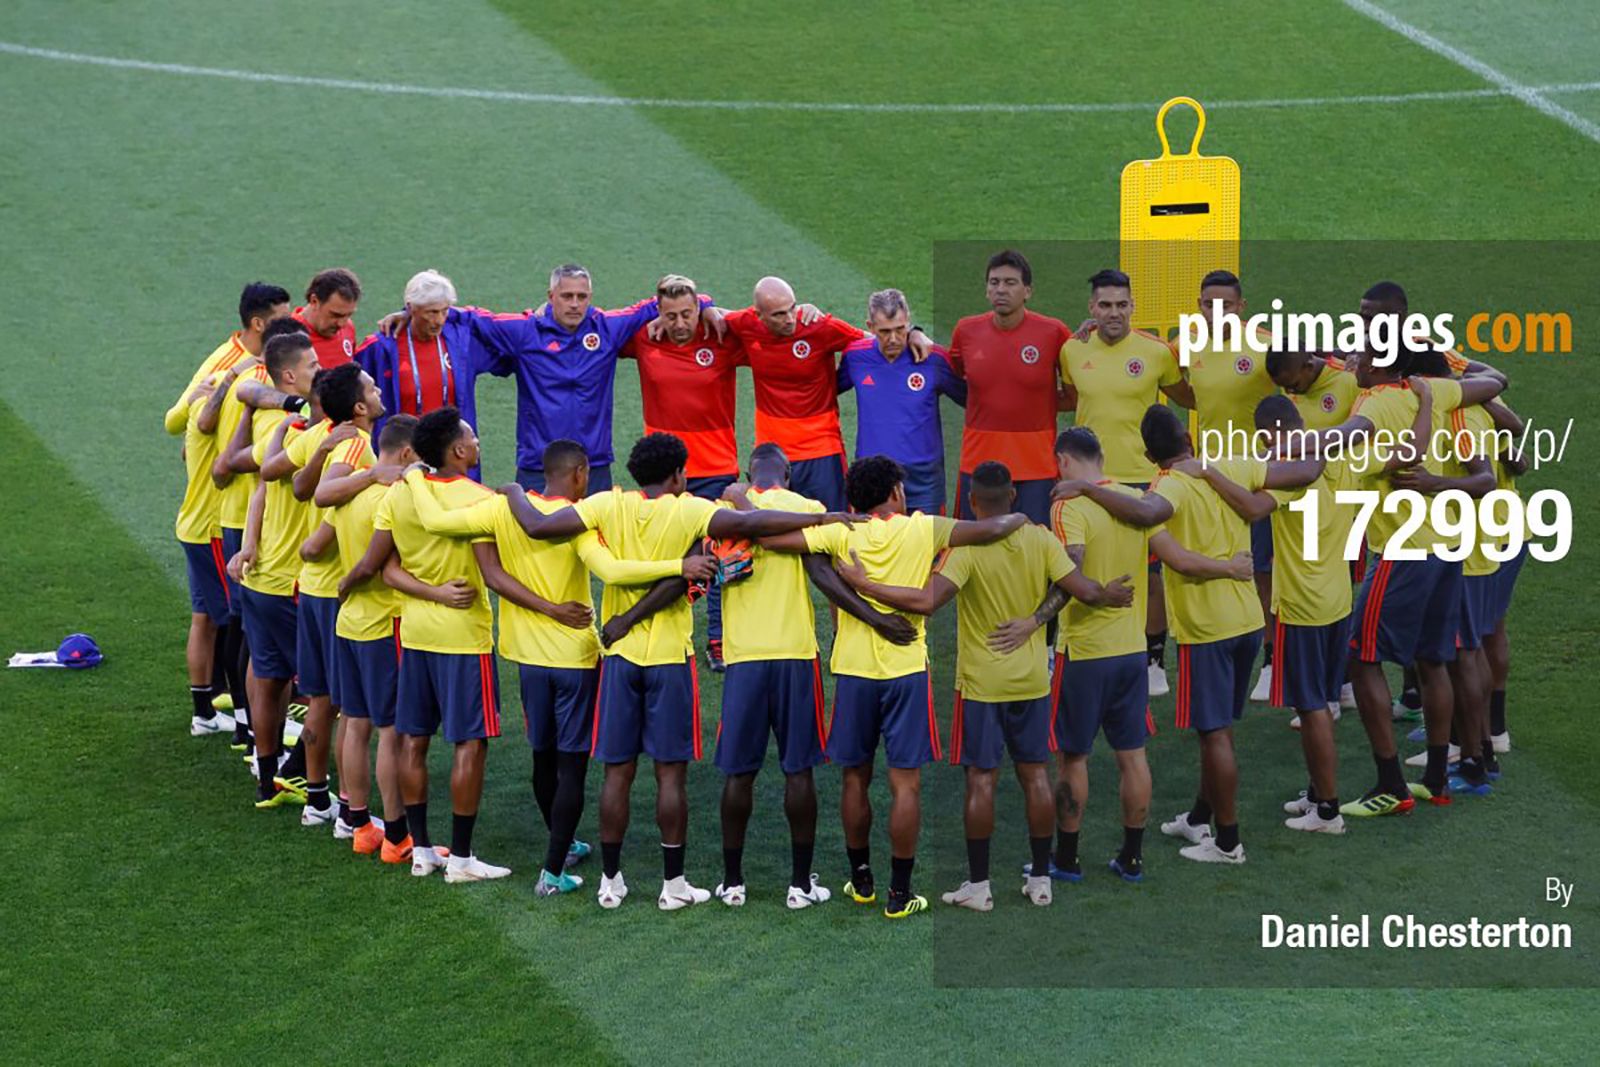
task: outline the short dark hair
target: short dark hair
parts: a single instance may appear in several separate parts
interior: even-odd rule
[[[1243,294],[1240,280],[1234,272],[1224,269],[1218,269],[1209,272],[1201,279],[1200,290],[1215,286],[1232,288],[1237,296]]]
[[[312,347],[309,337],[300,331],[273,336],[263,347],[262,360],[272,380],[278,382],[289,364],[299,359],[303,351]]]
[[[305,336],[309,344],[309,336],[304,325],[298,320],[290,316],[284,316],[270,321],[263,329],[262,338],[263,352],[273,339],[284,336],[291,336],[297,334]]]
[[[1453,377],[1453,372],[1443,352],[1435,348],[1410,349],[1408,362],[1404,371],[1406,375],[1418,375],[1431,378]]]
[[[1295,429],[1303,426],[1303,419],[1298,408],[1290,398],[1281,394],[1274,394],[1264,397],[1258,404],[1254,413],[1255,427],[1260,430],[1269,430],[1279,426],[1289,429]]]
[[[254,281],[244,286],[239,300],[239,316],[242,328],[249,329],[252,318],[268,316],[274,307],[290,302],[290,294],[281,287],[258,281]]]
[[[750,476],[754,477],[758,470],[787,475],[791,467],[790,462],[781,447],[771,441],[755,446],[749,457]]]
[[[677,472],[686,466],[688,459],[688,449],[681,439],[671,433],[655,432],[640,438],[631,449],[626,468],[639,486],[659,485],[667,481]]]
[[[987,263],[985,277],[998,267],[1011,267],[1019,272],[1024,285],[1031,286],[1033,282],[1032,270],[1028,260],[1021,252],[1013,249],[1005,249],[991,256]]]
[[[1394,281],[1384,280],[1373,284],[1363,295],[1363,299],[1383,303],[1397,303],[1403,311],[1409,308],[1407,295],[1403,287]]]
[[[416,416],[400,412],[388,418],[378,438],[378,447],[380,452],[391,452],[412,444],[415,432],[419,422]]]
[[[353,302],[359,302],[362,290],[359,280],[353,272],[346,268],[331,268],[319,272],[311,278],[306,290],[305,298],[308,302],[315,300],[320,303],[326,301],[335,294],[340,295]]]
[[[1092,293],[1100,288],[1109,287],[1117,287],[1131,289],[1131,281],[1126,273],[1114,268],[1106,268],[1097,272],[1088,279],[1089,285]]]
[[[1282,374],[1298,368],[1306,360],[1310,358],[1311,353],[1297,349],[1274,346],[1265,356],[1264,364],[1269,377],[1275,380]]]
[[[974,499],[982,499],[987,502],[1004,503],[1013,488],[1012,475],[1004,464],[997,461],[985,461],[975,467],[971,476],[971,494]]]
[[[857,512],[866,513],[881,506],[892,496],[895,486],[904,483],[905,471],[899,463],[887,456],[874,455],[859,458],[849,466],[846,476],[846,495],[850,507]]]
[[[1088,461],[1099,461],[1103,459],[1103,450],[1096,434],[1088,427],[1075,425],[1061,432],[1056,439],[1054,451],[1058,454],[1064,454]]]
[[[1182,421],[1176,413],[1165,404],[1158,403],[1150,406],[1142,418],[1140,426],[1141,438],[1150,457],[1159,464],[1173,459],[1181,454],[1188,448],[1186,430]]]
[[[455,406],[445,406],[428,413],[420,418],[413,432],[412,446],[422,461],[436,469],[442,468],[448,450],[465,431],[460,412]]]
[[[577,469],[588,464],[587,453],[581,444],[571,439],[561,438],[551,442],[543,452],[542,459],[543,468],[547,476]]]
[[[364,372],[358,364],[350,363],[324,370],[316,379],[315,389],[323,411],[332,423],[349,422],[354,416],[354,408],[362,399],[363,389],[361,379]]]

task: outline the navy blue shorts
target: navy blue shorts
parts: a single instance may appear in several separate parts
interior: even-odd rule
[[[1493,633],[1498,621],[1491,618],[1493,611],[1493,602],[1496,592],[1496,572],[1487,575],[1469,576],[1463,575],[1460,619],[1457,632],[1457,648],[1463,650],[1473,650],[1482,646],[1482,639]]]
[[[519,682],[527,738],[533,750],[588,754],[592,744],[593,719],[598,691],[598,670],[594,668],[563,668],[518,664]]]
[[[968,700],[957,690],[952,725],[950,764],[992,770],[999,766],[1008,751],[1014,763],[1043,763],[1049,760],[1051,705],[1050,696],[1044,696],[1029,700],[998,702]]]
[[[257,678],[288,681],[296,676],[297,622],[298,613],[294,597],[265,594],[241,586],[242,618],[245,635],[249,645],[250,664]]]
[[[1488,621],[1492,631],[1497,629],[1508,613],[1517,579],[1528,555],[1526,543],[1517,556],[1502,562],[1498,570],[1491,576],[1494,581],[1494,593],[1490,602],[1490,617]]]
[[[876,679],[837,674],[833,710],[826,734],[828,759],[844,767],[858,767],[873,761],[881,735],[888,765],[897,769],[913,769],[941,758],[938,732],[935,717],[930,673],[926,670],[892,679]]]
[[[944,463],[942,459],[927,463],[902,463],[905,473],[904,488],[908,513],[922,512],[932,515],[945,515],[947,501]]]
[[[1463,584],[1462,564],[1428,556],[1419,560],[1373,560],[1356,598],[1351,649],[1362,663],[1388,662],[1407,665],[1415,661],[1446,663],[1454,660]]]
[[[588,491],[590,495],[611,490],[613,484],[610,464],[604,465],[591,465],[589,469]],[[546,487],[546,478],[542,469],[536,470],[518,466],[515,481],[526,490],[542,493]]]
[[[699,691],[695,661],[692,654],[681,663],[641,666],[618,655],[603,657],[600,668],[599,693],[591,734],[590,757],[604,763],[629,763],[643,753],[657,762],[683,762],[702,757]]]
[[[369,719],[374,727],[389,727],[395,725],[397,690],[401,659],[401,651],[397,631],[393,636],[363,641],[336,637],[335,661],[331,696],[345,717]]]
[[[1296,625],[1275,621],[1273,633],[1274,647],[1270,691],[1271,706],[1307,711],[1322,710],[1339,699],[1341,689],[1346,679],[1352,615],[1337,622],[1319,626]]]
[[[299,691],[306,696],[331,696],[335,670],[335,630],[340,603],[337,599],[302,594],[298,598],[299,609],[296,650],[296,661]]]
[[[1047,526],[1050,521],[1051,493],[1056,483],[1054,479],[1036,479],[1032,480],[1013,480],[1017,496],[1012,510],[1026,514],[1033,523]],[[958,475],[957,494],[957,519],[968,520],[975,518],[971,508],[971,474],[961,471]]]
[[[1250,523],[1250,542],[1254,571],[1258,573],[1271,573],[1274,548],[1270,516]]]
[[[1231,638],[1198,644],[1178,644],[1179,672],[1176,693],[1176,726],[1206,733],[1230,727],[1241,717],[1250,690],[1254,663],[1262,641],[1262,632],[1258,630]]]
[[[192,612],[196,614],[205,614],[214,624],[225,625],[230,617],[228,581],[221,538],[214,538],[205,544],[181,543],[185,557]]]
[[[1143,749],[1147,737],[1155,731],[1149,709],[1147,653],[1141,652],[1073,661],[1058,651],[1052,681],[1050,742],[1052,749],[1082,756],[1091,752],[1095,735],[1102,731],[1114,751]]]
[[[431,736],[442,727],[445,739],[453,744],[499,736],[498,679],[493,653],[445,653],[402,648],[395,725],[399,733],[412,736]]]
[[[729,664],[724,679],[721,716],[716,737],[715,765],[727,776],[758,772],[765,762],[769,734],[776,736],[780,767],[785,774],[794,774],[816,766],[824,759],[825,730],[822,676],[819,660],[752,660]]]
[[[795,461],[791,465],[789,490],[821,503],[830,511],[846,511],[845,475],[847,466],[843,452],[835,455]]]
[[[226,571],[226,565],[242,548],[243,530],[223,526],[221,530],[221,537],[224,566],[224,576],[230,616],[234,619],[242,619],[242,602],[241,587]]]

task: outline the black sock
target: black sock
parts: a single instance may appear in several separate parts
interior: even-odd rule
[[[409,814],[405,817],[386,821],[384,832],[386,841],[391,844],[397,846],[404,842],[409,832],[408,828]]]
[[[685,848],[683,844],[669,845],[662,843],[663,874],[664,880],[669,881],[684,876]]]
[[[575,836],[576,828],[584,807],[584,786],[588,757],[581,753],[559,753],[557,757],[557,785],[550,814],[550,838],[544,869],[554,876],[559,876],[564,869],[567,855]]]
[[[791,843],[792,862],[791,879],[790,885],[806,891],[811,889],[811,877],[814,852],[814,841]]]
[[[354,829],[367,825],[371,822],[369,809],[365,807],[351,809],[345,801],[341,801],[341,806],[348,811],[343,817],[347,825]]]
[[[427,825],[427,802],[416,804],[405,804],[406,820],[413,843],[413,848],[431,848],[431,841]]]
[[[863,896],[871,896],[875,885],[870,863],[870,847],[852,848],[847,846],[847,859],[850,870],[850,877],[857,894]]]
[[[193,704],[193,715],[197,718],[209,721],[215,718],[215,711],[212,705],[212,689],[208,686],[196,686],[190,685]]]
[[[1263,642],[1263,667],[1271,667],[1273,660],[1273,644],[1269,641]]]
[[[1465,756],[1460,760],[1458,774],[1466,781],[1473,784],[1480,784],[1487,779],[1485,767],[1478,758]]]
[[[915,862],[915,857],[903,857],[891,856],[891,896],[901,897],[908,896],[910,892],[911,877]]]
[[[1387,757],[1374,757],[1377,768],[1379,788],[1403,800],[1410,795],[1398,755]]]
[[[1165,629],[1155,634],[1147,634],[1147,657],[1149,663],[1164,666],[1164,652],[1168,634]]]
[[[1238,823],[1226,824],[1217,823],[1216,846],[1223,851],[1231,851],[1239,845],[1240,839]]]
[[[352,816],[353,810],[346,796],[340,796],[339,801],[339,809],[338,818],[347,825],[353,826],[357,825],[352,820]],[[364,813],[367,809],[361,809]]]
[[[1339,803],[1337,797],[1325,799],[1317,799],[1316,808],[1319,819],[1326,821],[1332,820],[1339,812]]]
[[[1492,741],[1486,736],[1481,743],[1480,750],[1481,757],[1479,762],[1488,770],[1498,770],[1498,763],[1494,755]]]
[[[1078,849],[1079,831],[1066,831],[1058,829],[1056,836],[1056,845],[1054,859],[1055,867],[1064,870],[1073,870],[1078,864]]]
[[[1434,794],[1441,794],[1445,788],[1448,764],[1448,745],[1435,745],[1429,744],[1426,749],[1427,762],[1421,782]]]
[[[1207,801],[1202,797],[1197,796],[1196,800],[1187,815],[1186,820],[1190,826],[1199,826],[1209,824],[1213,817],[1213,810]]]
[[[990,838],[970,838],[966,838],[966,845],[969,869],[969,880],[975,883],[987,881],[989,876]]]
[[[1490,706],[1490,735],[1499,735],[1507,732],[1506,721],[1506,690],[1500,689],[1491,691]]]
[[[1132,827],[1124,826],[1123,841],[1122,847],[1118,855],[1119,862],[1126,869],[1131,869],[1130,865],[1138,866],[1142,861],[1142,839],[1144,832],[1144,827]]]
[[[742,861],[743,847],[724,847],[723,851],[724,861],[724,872],[723,885],[727,887],[740,886],[744,884],[744,879],[742,871]]]
[[[305,777],[306,767],[305,746],[301,744],[296,744],[287,750],[280,773],[284,778]],[[280,752],[286,751],[280,740]]]
[[[558,753],[554,748],[546,750],[534,750],[532,762],[532,789],[539,812],[547,830],[552,827],[552,813],[558,782]]]
[[[307,806],[319,811],[327,811],[331,805],[327,781],[317,783],[307,783]]]
[[[277,775],[278,755],[263,756],[259,752],[255,755],[259,778],[258,787],[259,798],[266,799],[271,797],[278,791],[273,779]]]
[[[468,814],[453,813],[452,824],[451,851],[452,855],[465,858],[472,856],[472,839],[476,817],[476,813]]]
[[[622,849],[622,842],[609,842],[601,841],[602,869],[605,876],[614,879],[620,872],[620,860]]]
[[[1030,836],[1029,841],[1032,863],[1031,872],[1033,877],[1047,876],[1050,860],[1051,837],[1047,836],[1035,837]]]

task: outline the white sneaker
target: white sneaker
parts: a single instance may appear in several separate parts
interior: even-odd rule
[[[981,912],[992,911],[993,901],[990,883],[987,879],[976,883],[965,881],[955,891],[942,894],[941,898],[944,903]]]
[[[475,882],[503,878],[508,876],[512,873],[510,868],[493,865],[480,860],[474,855],[465,856],[451,855],[447,861],[444,880],[450,884]]]
[[[664,881],[658,900],[658,907],[664,911],[678,910],[685,907],[706,902],[711,899],[712,892],[695,887],[688,883],[685,877],[681,875],[669,881]]]
[[[597,901],[602,908],[609,909],[616,909],[627,896],[629,891],[620,870],[614,879],[602,875],[597,895]]]
[[[1511,742],[1509,731],[1497,734],[1493,734],[1490,738],[1493,752],[1497,754],[1503,754],[1511,751]]]
[[[1427,754],[1425,750],[1407,758],[1404,762],[1406,766],[1417,767],[1427,767]],[[1459,745],[1451,744],[1448,749],[1448,761],[1453,763],[1459,759],[1460,755]]]
[[[714,897],[729,907],[742,907],[746,902],[746,889],[744,885],[726,886],[722,883],[718,883],[713,892]]]
[[[1291,717],[1288,724],[1291,729],[1297,730],[1301,729],[1301,720],[1299,715],[1296,714]]]
[[[1026,879],[1021,892],[1034,904],[1038,906],[1049,906],[1053,901],[1052,880],[1047,876],[1036,877],[1029,875]]]
[[[1209,837],[1196,844],[1180,849],[1180,855],[1185,858],[1199,862],[1239,865],[1245,863],[1245,853],[1241,842],[1232,851],[1225,851],[1218,847],[1213,837]]]
[[[1288,814],[1298,816],[1310,812],[1314,812],[1317,804],[1309,799],[1307,791],[1302,790],[1294,800],[1284,803],[1283,810]]]
[[[235,721],[231,716],[216,712],[211,719],[205,719],[195,715],[191,717],[191,736],[200,737],[225,732],[231,733],[235,727]]]
[[[444,870],[448,864],[447,855],[435,848],[413,848],[411,872],[414,877],[425,877],[437,871]]]
[[[335,840],[348,840],[353,838],[356,828],[345,821],[341,816],[334,821],[333,836]],[[385,830],[385,823],[380,817],[369,815],[369,821],[380,831]]]
[[[1164,668],[1160,664],[1150,663],[1147,670],[1148,682],[1148,696],[1157,697],[1166,695],[1171,691]]]
[[[1336,811],[1333,817],[1327,820],[1322,819],[1314,806],[1310,810],[1299,816],[1285,820],[1285,824],[1288,828],[1301,831],[1334,834],[1345,834],[1345,825],[1342,815]]]
[[[1270,664],[1263,666],[1256,684],[1249,697],[1251,702],[1266,702],[1270,700],[1273,668]]]
[[[814,873],[810,877],[810,888],[806,889],[791,885],[788,889],[786,903],[789,909],[798,910],[826,902],[831,898],[831,891],[820,884],[818,876]]]
[[[1188,812],[1184,811],[1175,816],[1172,820],[1161,824],[1160,829],[1165,836],[1182,838],[1194,844],[1198,844],[1213,836],[1209,824],[1191,825],[1188,821]]]
[[[1339,704],[1342,709],[1356,709],[1358,705],[1354,694],[1353,685],[1350,683],[1346,683],[1341,686],[1339,697]]]
[[[300,822],[303,827],[325,827],[334,821],[337,815],[337,807],[331,802],[326,809],[317,809],[308,804],[302,808]]]

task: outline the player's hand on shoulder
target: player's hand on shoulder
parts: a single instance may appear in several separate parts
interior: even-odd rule
[[[934,353],[934,345],[932,339],[919,329],[914,329],[908,334],[907,347],[911,354],[914,363],[923,363]]]
[[[1229,576],[1235,580],[1246,581],[1252,580],[1254,576],[1254,568],[1252,554],[1248,551],[1242,551],[1233,555],[1228,562]]]
[[[409,313],[403,310],[388,314],[378,321],[377,330],[383,337],[395,337],[409,326],[410,318]]]
[[[1087,487],[1087,483],[1081,480],[1071,479],[1064,479],[1055,483],[1052,489],[1051,496],[1052,501],[1068,500],[1083,495]]]
[[[830,512],[823,513],[819,518],[819,525],[842,524],[852,528],[858,522],[865,522],[868,516],[847,512]]]
[[[1084,319],[1073,334],[1071,339],[1082,341],[1087,340],[1093,334],[1097,327],[1096,321],[1092,317]]]
[[[725,338],[727,330],[724,310],[713,305],[709,305],[702,308],[700,321],[707,337],[715,337],[719,342]]]
[[[501,485],[495,490],[500,494],[509,497],[515,497],[525,495],[526,492],[520,484],[514,482]]]
[[[408,468],[393,464],[375,465],[371,470],[371,479],[374,484],[385,486],[390,486],[402,478]]]
[[[795,309],[801,324],[808,326],[813,324],[825,316],[825,312],[810,302],[798,304]]]
[[[462,610],[470,608],[477,599],[477,591],[463,579],[451,579],[450,581],[434,587],[439,603],[451,608]]]
[[[355,438],[359,435],[359,430],[353,423],[345,422],[334,426],[330,431],[324,441],[324,447],[330,450],[345,442]]]
[[[739,510],[751,510],[753,506],[748,499],[749,483],[744,481],[736,481],[729,484],[722,492],[720,499],[733,505]]]
[[[1178,461],[1171,465],[1171,470],[1196,478],[1203,478],[1207,467],[1201,460],[1191,456],[1190,458]]]

